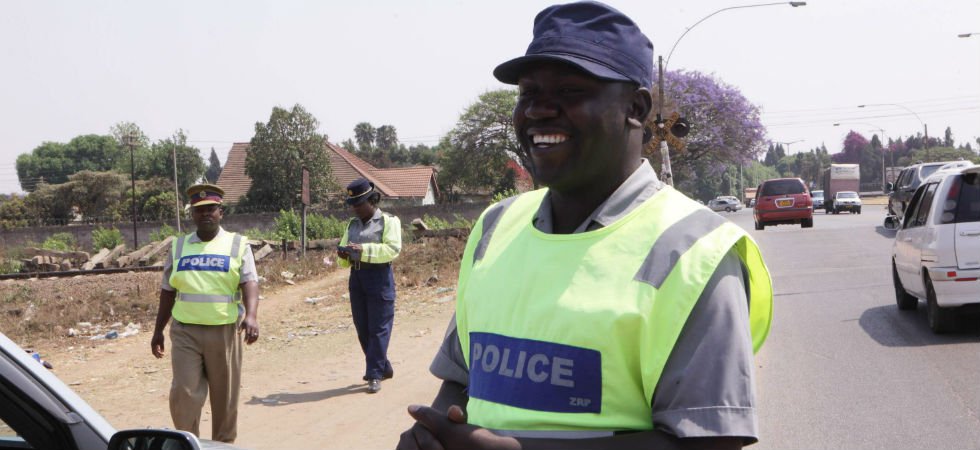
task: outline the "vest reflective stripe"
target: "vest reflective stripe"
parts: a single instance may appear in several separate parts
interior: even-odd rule
[[[665,231],[655,243],[649,254],[634,278],[638,281],[646,282],[659,289],[664,281],[674,268],[680,258],[684,254],[702,237],[727,222],[724,218],[713,212],[706,209],[699,209],[675,223]]]
[[[456,315],[458,334],[470,375],[468,412],[469,423],[520,436],[539,433],[576,438],[575,432],[600,433],[652,429],[650,402],[667,360],[690,313],[721,260],[734,248],[746,267],[750,289],[749,323],[755,350],[764,342],[771,318],[772,291],[769,276],[756,245],[745,231],[667,186],[662,191],[606,228],[572,235],[545,234],[533,228],[531,221],[546,191],[530,192],[488,209],[473,229],[461,264]]]
[[[239,287],[242,259],[247,248],[243,244],[243,236],[236,233],[225,232],[208,242],[189,242],[193,234],[175,239],[172,249],[173,269],[171,273],[170,282],[177,292],[176,299],[172,312],[173,318],[182,323],[206,325],[222,325],[236,322],[243,309]]]
[[[199,294],[191,294],[181,293],[180,295],[181,301],[199,303],[228,303],[237,301],[240,297],[240,295],[221,295]]]
[[[517,197],[509,197],[499,202],[487,211],[482,222],[482,234],[479,242],[474,252],[473,261],[475,263],[483,258],[484,254],[499,220],[505,211],[513,204]]]
[[[491,430],[496,434],[500,436],[508,436],[518,438],[555,439],[583,439],[607,437],[614,436],[615,432],[609,431],[575,430],[545,430],[541,431],[537,430]]]

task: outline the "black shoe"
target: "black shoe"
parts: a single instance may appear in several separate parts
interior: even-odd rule
[[[380,379],[384,380],[393,378],[394,374],[393,368],[389,367],[389,369],[382,374],[382,378]],[[369,379],[367,375],[365,375],[361,377],[363,381],[368,381]]]
[[[377,379],[372,379],[368,381],[368,383],[367,392],[371,394],[379,392],[381,389],[381,380]]]

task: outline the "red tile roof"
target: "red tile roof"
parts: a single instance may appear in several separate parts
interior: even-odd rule
[[[386,197],[399,198],[425,198],[431,181],[434,189],[433,194],[438,198],[438,187],[435,181],[435,168],[431,166],[420,166],[400,168],[378,169],[345,149],[328,142],[325,147],[328,151],[334,181],[342,188],[354,180],[363,177],[374,183],[377,189]],[[225,198],[228,203],[237,203],[240,197],[246,194],[251,185],[252,180],[245,174],[245,160],[249,143],[235,143],[232,147],[217,183],[225,192]]]
[[[225,191],[225,195],[224,199],[226,203],[235,204],[239,202],[241,197],[247,193],[251,185],[252,181],[250,177],[245,174],[245,162],[248,148],[250,144],[246,142],[234,143],[228,154],[227,158],[216,184]]]

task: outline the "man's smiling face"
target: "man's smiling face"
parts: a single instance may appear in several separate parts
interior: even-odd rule
[[[591,76],[573,66],[557,62],[542,62],[527,69],[518,79],[519,95],[513,116],[514,127],[520,144],[529,149],[534,167],[534,175],[540,183],[558,191],[571,192],[601,182],[602,178],[616,173],[623,165],[628,135],[627,122],[631,96],[637,87],[627,83],[606,81]]]

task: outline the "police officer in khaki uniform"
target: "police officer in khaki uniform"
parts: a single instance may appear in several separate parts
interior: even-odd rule
[[[211,440],[231,443],[237,438],[237,418],[242,358],[242,341],[251,345],[260,337],[257,315],[259,289],[253,254],[245,236],[225,231],[221,226],[223,191],[220,187],[208,184],[197,184],[187,190],[196,232],[175,238],[164,268],[157,317],[151,343],[152,354],[159,359],[165,355],[164,329],[170,321],[171,354],[173,377],[169,398],[171,414],[175,428],[200,436],[201,413],[206,398],[210,395],[212,427]]]

